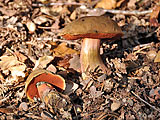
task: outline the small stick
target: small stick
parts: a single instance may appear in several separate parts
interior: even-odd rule
[[[34,119],[42,120],[42,117],[36,116],[32,114],[28,114],[30,113],[24,115],[26,116],[26,117]]]
[[[32,6],[37,7],[50,6],[54,6],[69,5],[78,5],[83,7],[80,7],[80,10],[87,12],[98,12],[102,13],[103,11],[103,13],[107,12],[115,14],[119,14],[130,15],[143,15],[151,13],[153,10],[140,11],[136,10],[131,11],[125,10],[109,10],[101,8],[88,9],[86,6],[89,4],[83,3],[69,2],[71,3],[52,3],[44,4],[40,3],[32,4]]]
[[[111,10],[100,8],[89,9],[83,6],[84,7],[80,7],[80,11],[81,10],[84,12],[93,12],[97,13],[95,12],[103,13],[110,12],[108,13],[118,14],[131,15],[143,15],[151,13],[153,10],[140,11],[136,10],[131,11],[125,10]]]
[[[71,2],[67,2],[65,3],[50,3],[46,4],[38,3],[32,4],[32,6],[37,7],[42,7],[47,6],[45,7],[50,6],[55,6],[68,5],[88,5],[84,3],[81,3]]]
[[[141,98],[135,93],[132,91],[130,92],[140,100],[149,106],[153,109],[159,112],[160,112],[160,109],[158,109],[154,106],[153,106]]]

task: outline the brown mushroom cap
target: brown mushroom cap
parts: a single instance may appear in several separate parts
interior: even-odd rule
[[[33,101],[34,96],[35,97],[39,98],[39,95],[36,84],[39,82],[46,82],[54,86],[55,86],[61,91],[65,90],[66,85],[65,82],[65,81],[61,76],[52,74],[51,72],[41,69],[40,70],[36,70],[31,73],[28,77],[26,81],[25,90],[27,96],[29,100]]]
[[[105,16],[87,16],[76,20],[66,25],[62,30],[59,35],[63,36],[65,39],[69,40],[73,40],[83,38],[92,38],[96,39],[111,38],[115,38],[120,37],[124,34],[123,33],[121,29],[117,24],[117,23],[110,18],[111,17]]]

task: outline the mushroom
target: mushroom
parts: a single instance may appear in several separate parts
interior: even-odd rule
[[[54,88],[55,88],[59,91],[61,91],[65,90],[66,86],[65,81],[61,76],[54,74],[53,74],[50,72],[46,70],[40,69],[38,70],[36,70],[31,73],[28,77],[26,81],[25,90],[27,96],[29,100],[34,101],[34,97],[37,98],[43,98],[43,96],[44,94],[50,92],[48,91]],[[39,87],[37,84],[38,84],[38,83],[40,84]],[[42,83],[44,84],[41,84],[40,83]],[[38,89],[37,88],[37,87],[38,86]]]
[[[66,25],[62,30],[59,35],[60,35],[66,39],[69,40],[81,39],[83,40],[82,45],[80,57],[81,68],[81,72],[84,73],[88,68],[92,70],[94,70],[97,66],[105,72],[107,71],[107,69],[102,60],[100,54],[100,39],[105,39],[106,37],[108,41],[113,40],[115,40],[123,35],[123,33],[121,29],[116,22],[111,19],[110,17],[106,16],[86,16],[72,22]]]

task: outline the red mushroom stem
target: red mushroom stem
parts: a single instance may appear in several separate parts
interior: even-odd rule
[[[86,71],[89,67],[89,70],[93,70],[97,67],[99,66],[99,68],[103,70],[105,73],[106,68],[107,69],[102,60],[100,54],[100,39],[84,38],[82,43],[81,54],[80,59],[81,65],[81,69],[82,73],[86,72]]]

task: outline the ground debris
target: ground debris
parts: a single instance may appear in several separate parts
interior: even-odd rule
[[[12,119],[15,120],[19,119],[24,120],[28,119],[33,120],[41,120],[46,119],[51,120],[55,119],[92,120],[101,120],[106,119],[115,120],[119,120],[160,119],[160,115],[159,111],[160,107],[160,50],[160,45],[159,41],[160,37],[159,15],[160,11],[159,4],[159,0],[99,0],[38,0],[2,0],[0,3],[0,59],[0,118],[8,120]],[[121,28],[124,34],[118,41],[106,42],[102,42],[100,50],[100,54],[104,63],[108,69],[106,73],[105,73],[97,67],[95,70],[86,70],[86,74],[81,73],[80,56],[81,44],[82,40],[66,40],[59,35],[59,33],[64,26],[76,19],[85,16],[99,16],[101,15],[109,15],[112,19],[116,21]],[[27,78],[33,70],[42,68],[48,70],[54,74],[58,74],[64,77],[67,85],[66,90],[59,94],[60,102],[51,101],[56,104],[49,106],[45,105],[40,99],[34,99],[34,102],[29,101],[25,93],[25,86]]]

